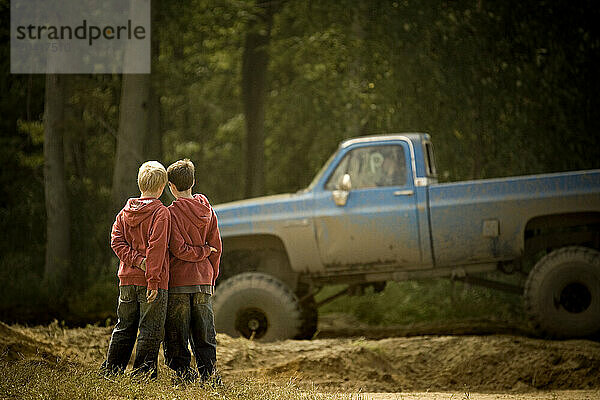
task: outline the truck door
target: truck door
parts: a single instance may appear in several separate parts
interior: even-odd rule
[[[348,151],[315,196],[315,227],[321,260],[326,267],[335,268],[343,268],[353,265],[393,265],[409,268],[418,266],[421,262],[417,213],[410,153],[406,142],[398,142],[394,144],[364,144]],[[334,191],[339,189],[344,175],[348,175],[345,184],[350,179],[351,189],[347,191],[347,197],[344,205],[336,205],[333,198]]]

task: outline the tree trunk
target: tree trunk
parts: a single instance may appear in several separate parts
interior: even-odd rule
[[[150,88],[149,105],[149,122],[148,133],[145,142],[145,146],[143,154],[147,159],[160,161],[163,153],[162,144],[162,136],[160,99],[154,88]]]
[[[120,209],[128,198],[137,196],[139,192],[137,184],[137,174],[139,167],[149,156],[153,159],[160,159],[162,151],[162,133],[160,127],[160,103],[152,86],[152,74],[122,74],[122,81],[117,139],[117,145],[113,177],[112,194],[113,206],[115,210]],[[152,35],[151,49],[154,54],[151,60],[155,60],[158,56],[158,34],[154,28]],[[151,11],[151,19],[155,22],[158,14],[159,1],[153,0]],[[125,53],[125,64],[133,55],[131,53]]]
[[[115,166],[113,177],[112,197],[114,209],[120,209],[127,198],[136,196],[139,192],[137,184],[137,172],[144,159],[145,143],[149,128],[150,90],[151,74],[123,74],[122,79],[122,89],[120,103],[120,109]]]
[[[242,62],[242,96],[246,127],[246,176],[245,197],[251,197],[263,195],[265,185],[264,162],[264,135],[265,103],[267,71],[269,58],[268,49],[274,11],[270,2],[261,7],[262,14],[256,16],[256,20],[250,22],[246,36]]]
[[[45,202],[47,217],[46,227],[47,233],[46,251],[44,275],[44,281],[51,295],[57,294],[63,285],[70,262],[70,212],[65,174],[63,141],[64,123],[65,89],[65,77],[54,74],[46,74],[45,107],[44,140],[44,174]]]
[[[160,79],[155,67],[150,75],[151,79],[149,97],[149,128],[148,135],[145,142],[144,156],[149,159],[154,160],[161,160],[163,155],[162,136],[162,120],[160,98],[159,92],[161,88],[157,86]],[[158,61],[160,49],[159,30],[162,20],[160,7],[164,4],[156,0],[152,0],[152,6],[151,13],[152,23],[151,42],[152,64],[155,66]]]

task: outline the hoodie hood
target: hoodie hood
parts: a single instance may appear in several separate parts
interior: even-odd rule
[[[172,204],[172,207],[178,210],[178,215],[181,215],[197,228],[201,228],[205,226],[210,222],[212,213],[209,203],[204,199],[202,195],[195,194],[193,199],[181,198],[176,199]]]
[[[130,226],[136,226],[153,214],[156,209],[163,205],[160,200],[155,198],[130,198],[127,203],[123,211],[123,220]]]

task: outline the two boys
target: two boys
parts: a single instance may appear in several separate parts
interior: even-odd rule
[[[122,373],[127,366],[137,337],[137,345],[133,368],[133,375],[146,375],[156,379],[159,347],[163,337],[166,363],[183,379],[191,381],[198,376],[190,367],[188,339],[191,343],[200,375],[204,381],[213,373],[216,360],[216,345],[213,313],[210,299],[219,270],[221,243],[216,216],[206,197],[199,195],[191,196],[191,189],[194,183],[194,167],[190,160],[181,160],[171,165],[168,173],[160,163],[152,160],[141,165],[138,174],[138,185],[141,193],[140,197],[130,199],[116,217],[111,234],[111,247],[120,260],[118,276],[120,281],[117,314],[118,320],[112,334],[106,359],[102,365],[103,373]],[[169,179],[170,189],[176,199],[168,209],[159,199]]]

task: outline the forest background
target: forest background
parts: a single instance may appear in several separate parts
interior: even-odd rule
[[[114,313],[116,294],[116,261],[109,247],[109,232],[116,212],[127,198],[138,195],[135,179],[140,163],[155,158],[165,165],[186,156],[196,163],[196,190],[206,194],[213,204],[264,194],[293,192],[307,186],[311,178],[344,138],[389,132],[429,132],[435,144],[440,182],[595,168],[600,168],[600,123],[598,117],[600,82],[600,9],[593,0],[466,1],[400,0],[276,1],[202,0],[152,1],[152,74],[144,75],[10,75],[10,1],[0,0],[0,280],[0,319],[11,322],[47,322],[55,318],[72,323],[103,321]],[[448,285],[437,286],[440,291],[450,290]]]

